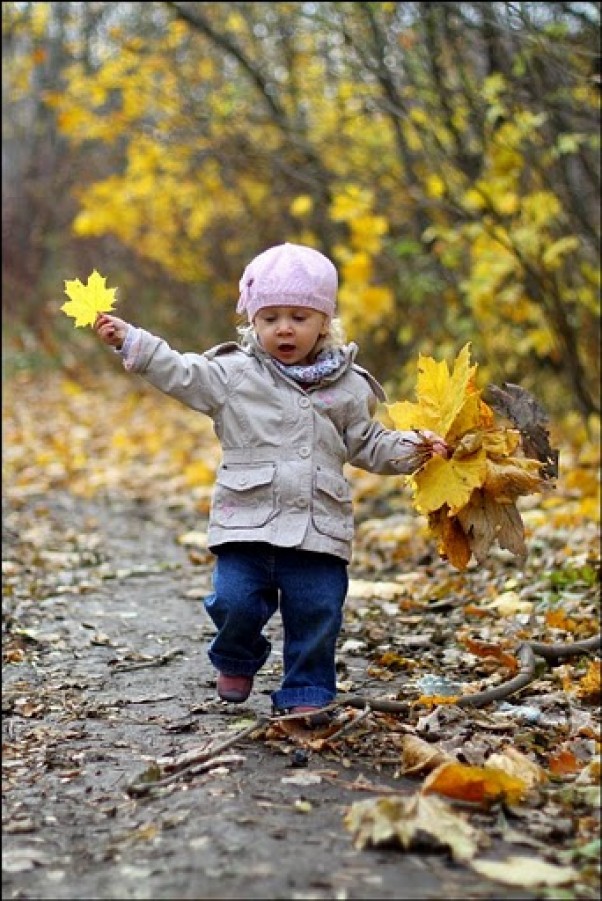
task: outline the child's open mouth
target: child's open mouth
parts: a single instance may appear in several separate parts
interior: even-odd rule
[[[294,344],[283,344],[278,346],[279,353],[287,354],[294,353],[296,348]]]

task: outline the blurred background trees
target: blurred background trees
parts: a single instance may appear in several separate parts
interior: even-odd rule
[[[165,335],[179,349],[201,349],[235,335],[238,280],[246,263],[268,245],[288,241],[308,242],[333,257],[341,273],[340,309],[349,337],[361,345],[360,359],[397,395],[413,384],[418,353],[452,359],[467,340],[487,380],[516,382],[534,392],[555,415],[577,410],[585,418],[599,411],[599,97],[600,88],[599,3],[179,2],[3,3],[3,293],[5,372],[42,358],[69,368],[98,345],[60,314],[65,279],[87,277],[95,267],[118,292],[120,315]]]

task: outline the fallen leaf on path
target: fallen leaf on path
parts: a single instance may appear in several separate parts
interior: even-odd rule
[[[401,741],[402,775],[407,776],[430,771],[453,758],[448,753],[412,734],[402,736]]]
[[[457,862],[468,862],[474,855],[480,842],[484,839],[484,835],[470,825],[464,817],[455,813],[446,802],[438,798],[429,798],[417,794],[410,797],[383,797],[353,803],[345,815],[344,824],[354,836],[354,844],[360,850],[368,846],[398,844],[405,850],[430,842],[437,848],[448,848]]]
[[[434,792],[455,799],[487,806],[496,801],[503,799],[511,803],[516,803],[525,796],[528,786],[526,780],[505,774],[502,770],[487,766],[471,766],[455,762],[443,764],[428,775],[420,790],[425,794]]]
[[[578,697],[586,703],[599,704],[601,696],[601,672],[602,662],[599,660],[592,660],[589,665],[585,674],[578,684],[576,693]]]
[[[293,784],[305,786],[307,785],[318,784],[322,782],[322,777],[316,773],[308,772],[302,772],[287,776],[281,777],[281,782],[287,784]]]
[[[508,746],[500,752],[490,755],[487,760],[487,766],[501,771],[512,777],[522,780],[530,788],[547,781],[548,777],[541,767],[515,748]]]
[[[561,866],[531,857],[513,856],[503,861],[482,860],[474,859],[470,862],[471,867],[479,874],[493,880],[526,888],[538,886],[556,886],[565,885],[579,879],[579,874],[573,867]]]

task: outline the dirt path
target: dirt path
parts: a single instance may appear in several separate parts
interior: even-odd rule
[[[392,767],[368,771],[360,759],[310,751],[305,766],[293,766],[294,744],[248,738],[228,749],[223,764],[145,795],[133,795],[129,789],[154,763],[227,738],[270,710],[269,694],[277,684],[280,659],[278,653],[257,679],[257,688],[248,704],[238,707],[215,700],[215,675],[204,652],[211,630],[200,599],[209,587],[210,561],[200,554],[194,565],[175,535],[197,525],[176,512],[159,513],[134,502],[75,501],[65,494],[27,501],[5,515],[5,570],[9,575],[5,619],[4,716],[3,899],[352,899],[529,898],[535,896],[485,881],[441,852],[404,853],[398,849],[357,851],[342,819],[351,802],[379,794],[360,787],[367,782],[412,793],[416,784],[392,777]],[[360,671],[363,663],[357,656],[348,665]],[[277,624],[272,635],[279,650]],[[138,666],[163,659],[163,665]]]

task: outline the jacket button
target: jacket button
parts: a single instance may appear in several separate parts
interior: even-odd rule
[[[305,446],[303,446],[299,448],[298,453],[300,457],[305,458],[309,457],[311,452],[309,447]]]
[[[309,407],[311,403],[308,397],[301,397],[299,401],[299,405],[304,408],[305,408]]]
[[[298,497],[295,502],[297,507],[301,509],[306,508],[308,504],[307,499],[303,497]]]
[[[239,477],[238,482],[239,486],[243,487],[247,485],[248,483],[248,479],[246,476],[243,476]]]

